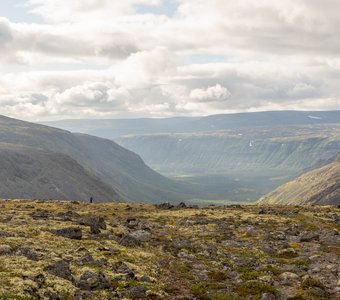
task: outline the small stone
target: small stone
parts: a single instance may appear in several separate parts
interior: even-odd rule
[[[0,230],[0,237],[4,237],[5,238],[10,237],[14,237],[14,234],[9,232]]]
[[[109,289],[110,285],[104,274],[100,272],[99,273],[95,273],[88,271],[86,271],[86,272],[82,274],[79,280],[77,281],[76,286],[81,289],[86,290],[94,290]]]
[[[126,278],[133,279],[135,278],[135,274],[133,270],[132,270],[123,262],[118,262],[114,264],[112,271],[115,273],[124,275]]]
[[[187,208],[187,206],[184,202],[180,202],[176,207],[178,209],[183,209]]]
[[[134,231],[130,233],[130,236],[134,237],[137,240],[141,242],[146,242],[151,240],[151,236],[150,232],[149,232],[145,230],[136,230],[138,231]]]
[[[129,288],[123,292],[123,296],[129,298],[133,299],[137,299],[145,297],[146,293],[147,290],[145,286],[134,286]]]
[[[139,280],[139,281],[148,283],[152,283],[153,282],[150,277],[146,276],[148,275],[144,275],[140,277]]]
[[[311,232],[305,232],[301,234],[299,238],[300,238],[300,242],[310,242],[315,240],[319,240],[320,237],[319,234]]]
[[[23,256],[30,260],[34,261],[38,261],[39,260],[39,256],[38,255],[33,249],[27,248],[19,248],[16,252],[15,254],[19,256]]]
[[[159,209],[165,210],[169,210],[174,208],[174,206],[168,202],[166,202],[164,203],[155,205],[156,208]]]
[[[299,276],[297,274],[290,272],[285,272],[279,275],[279,279],[285,282],[288,282],[295,281],[299,280]]]
[[[141,243],[137,238],[130,234],[124,234],[120,240],[119,239],[119,244],[123,245],[122,246],[134,248],[140,246],[141,244]]]

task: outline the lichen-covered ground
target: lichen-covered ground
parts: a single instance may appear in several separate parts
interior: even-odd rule
[[[211,206],[207,207],[162,209],[151,205],[125,204],[94,204],[71,202],[2,200],[0,206],[0,299],[210,299],[214,300],[235,299],[340,299],[339,263],[340,245],[340,209],[333,207],[303,207]]]

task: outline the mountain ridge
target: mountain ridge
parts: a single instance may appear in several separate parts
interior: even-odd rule
[[[149,168],[137,154],[123,148],[112,141],[101,138],[83,134],[74,134],[68,131],[33,123],[22,121],[0,115],[0,139],[2,143],[10,144],[17,147],[24,146],[66,155],[82,166],[94,176],[98,178],[106,185],[108,185],[118,193],[120,197],[126,200],[136,202],[158,202],[172,199],[176,202],[182,200],[181,194],[177,192],[178,186],[175,182],[162,176]]]

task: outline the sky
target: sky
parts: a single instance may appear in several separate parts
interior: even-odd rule
[[[0,114],[27,120],[40,121],[73,118],[119,118],[193,116],[250,111],[283,110],[340,110],[340,1],[332,0],[155,0],[0,0]]]

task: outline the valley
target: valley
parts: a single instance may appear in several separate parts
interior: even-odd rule
[[[318,112],[303,112],[283,111],[281,112],[269,112],[216,115],[198,118],[141,119],[123,120],[70,120],[50,122],[48,124],[77,132],[89,133],[112,139],[122,146],[138,154],[152,169],[189,187],[188,195],[200,203],[218,203],[222,200],[226,203],[255,201],[283,184],[288,182],[307,171],[317,167],[322,164],[340,151],[340,111]]]

